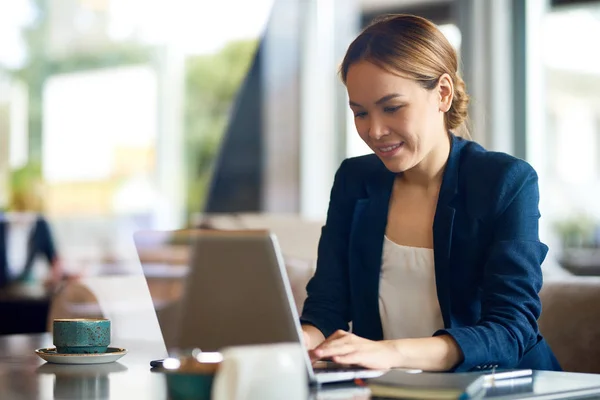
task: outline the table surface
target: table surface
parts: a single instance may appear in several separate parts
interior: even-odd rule
[[[42,282],[36,282],[32,283],[14,283],[1,289],[0,290],[0,301],[49,301],[53,292],[53,289],[45,287]]]
[[[115,343],[114,346],[125,347],[129,353],[117,362],[100,365],[66,366],[46,363],[34,354],[35,348],[52,347],[51,335],[41,334],[0,336],[0,398],[19,400],[58,399],[110,399],[114,400],[127,399],[168,399],[165,375],[149,371],[149,361],[160,357],[161,351],[160,346],[154,346],[150,343]],[[571,398],[582,398],[586,396],[600,397],[600,375],[557,372],[535,371],[532,384],[526,386],[516,386],[512,389],[503,389],[503,393],[495,392],[494,399],[533,398],[540,399]],[[368,399],[369,397],[364,388],[355,388],[347,387],[335,388],[330,386],[320,391],[311,393],[310,399]]]

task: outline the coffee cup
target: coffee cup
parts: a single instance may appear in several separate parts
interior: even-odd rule
[[[169,358],[163,361],[162,370],[166,377],[169,399],[176,400],[210,400],[213,381],[214,376],[218,370],[222,359],[222,354],[215,352],[206,352],[194,351],[192,355],[179,358]]]
[[[57,354],[86,354],[105,353],[110,343],[111,331],[110,321],[107,319],[94,319],[79,318],[75,319],[55,319],[53,322],[53,342],[56,347]]]
[[[212,392],[212,398],[216,400],[272,400],[284,398],[288,400],[305,400],[308,396],[308,381],[304,350],[299,343],[281,343],[276,344],[238,346],[227,348],[222,351],[223,359],[213,385]]]

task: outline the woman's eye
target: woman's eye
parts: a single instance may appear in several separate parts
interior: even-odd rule
[[[358,112],[354,114],[355,118],[363,118],[368,114],[365,112]]]
[[[397,110],[401,108],[401,106],[396,106],[392,107],[386,107],[384,108],[384,112],[389,113],[393,113],[397,111]]]

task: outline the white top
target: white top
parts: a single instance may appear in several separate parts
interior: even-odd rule
[[[379,292],[379,305],[384,340],[407,338],[431,337],[434,332],[444,327],[436,291],[434,260],[434,253],[432,249],[404,246],[396,244],[385,236],[384,240]]]
[[[36,219],[36,215],[32,213],[10,213],[4,215],[7,225],[7,234],[6,238],[7,252],[6,256],[8,265],[8,271],[11,278],[16,278],[23,272],[27,260],[28,252],[28,244]]]

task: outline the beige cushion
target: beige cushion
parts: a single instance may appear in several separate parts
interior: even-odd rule
[[[257,229],[263,229],[268,230],[275,234],[284,256],[289,257],[306,260],[314,260],[317,256],[317,250],[322,228],[324,222],[319,220],[310,220],[294,214],[258,213],[244,213],[240,214],[207,214],[202,216],[201,223],[214,229],[230,230]]]
[[[285,257],[285,265],[296,307],[299,314],[301,313],[303,305],[307,297],[306,286],[308,282],[315,272],[316,264],[315,260],[304,260],[295,258]]]
[[[53,320],[59,318],[100,318],[104,316],[98,305],[98,300],[92,291],[86,286],[77,281],[71,281],[65,283],[55,294],[52,299],[47,322],[47,330],[52,333]]]

